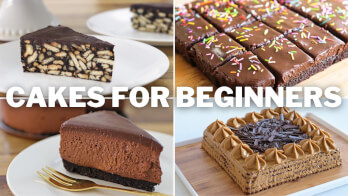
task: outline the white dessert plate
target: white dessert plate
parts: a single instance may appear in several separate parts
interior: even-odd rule
[[[49,166],[70,176],[78,178],[88,179],[100,184],[125,188],[130,188],[118,184],[92,178],[69,172],[63,167],[63,164],[59,154],[59,148],[60,136],[56,135],[40,141],[28,147],[16,156],[11,163],[7,171],[7,182],[12,193],[17,196],[32,195],[38,196],[61,195],[67,196],[86,195],[110,195],[127,196],[131,194],[108,190],[97,189],[83,192],[72,192],[61,190],[50,185],[43,180],[36,172],[47,166]],[[155,187],[155,191],[167,194],[173,194],[173,137],[169,135],[161,133],[149,131],[149,133],[155,137],[164,147],[160,157],[160,161],[163,174],[162,177],[162,183]]]
[[[48,87],[67,87],[80,86],[88,88],[96,86],[105,89],[101,94],[106,95],[111,94],[112,90],[111,87],[120,86],[132,88],[136,86],[142,86],[156,80],[166,73],[169,67],[169,59],[162,51],[152,46],[139,42],[131,40],[119,39],[108,36],[94,36],[100,39],[115,44],[114,53],[115,51],[115,60],[112,81],[108,83],[61,76],[56,76],[38,73],[23,72],[21,63],[20,44],[19,40],[3,44],[0,44],[0,76],[1,80],[0,85],[0,92],[6,92],[10,87],[17,86],[22,87],[25,91],[25,95],[29,95],[32,87],[39,86],[43,92],[44,96],[47,96],[47,91]],[[69,93],[67,89],[63,95],[68,95]]]
[[[127,8],[117,9],[96,14],[88,19],[87,23],[87,27],[91,30],[98,33],[105,35],[113,36],[122,38],[135,40],[144,42],[152,45],[161,46],[173,46],[173,35],[163,34],[159,33],[147,32],[139,31],[133,28],[132,29],[131,20],[132,14],[129,7]]]

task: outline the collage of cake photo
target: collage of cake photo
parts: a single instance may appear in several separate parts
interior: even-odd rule
[[[129,196],[137,195],[154,196],[222,196],[246,195],[339,196],[348,195],[348,67],[348,0],[105,0],[0,0],[0,196],[76,196],[81,195],[102,196],[106,195]]]

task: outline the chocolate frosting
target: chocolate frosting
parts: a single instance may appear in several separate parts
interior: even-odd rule
[[[132,9],[136,9],[143,8],[143,9],[148,11],[157,10],[161,12],[168,13],[173,13],[173,4],[169,3],[142,3],[138,4],[131,4],[130,8]]]
[[[140,143],[147,146],[151,146],[154,150],[158,151],[162,151],[163,147],[155,138],[145,131],[137,126],[127,119],[119,115],[115,112],[109,111],[101,111],[97,112],[86,114],[73,118],[63,123],[61,127],[61,131],[73,131],[89,133],[96,134],[101,134],[106,135],[112,137],[121,138],[128,141]]]
[[[77,32],[68,27],[63,26],[59,25],[60,26],[49,26],[45,28],[39,30],[22,36],[20,40],[35,40],[35,42],[41,43],[45,43],[58,42],[62,44],[70,44],[74,43],[78,45],[85,44],[90,44],[96,47],[111,48],[115,46],[109,42],[103,41],[92,36],[90,36]]]
[[[271,15],[275,12],[277,12],[282,9],[283,9],[279,3],[275,0],[256,0],[258,1],[252,0],[237,0],[236,3],[241,5],[247,12],[253,14],[253,16],[257,17],[258,18],[267,16]]]

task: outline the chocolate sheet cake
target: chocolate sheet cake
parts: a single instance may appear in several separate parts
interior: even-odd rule
[[[140,31],[155,32],[160,33],[173,34],[173,5],[168,3],[154,3],[150,4],[132,4],[130,9],[133,14],[132,19],[131,17],[132,27]]]
[[[233,88],[241,84],[250,84],[246,81],[241,83],[233,82],[219,84],[215,81],[228,79],[213,73],[225,63],[216,63],[216,59],[208,59],[213,53],[209,50],[197,50],[197,44],[212,36],[224,33],[229,37],[220,42],[221,45],[227,45],[232,39],[257,56],[269,71],[275,76],[276,82],[270,87],[287,86],[293,86],[330,66],[335,63],[348,57],[348,6],[345,0],[281,0],[277,1],[259,0],[238,0],[234,1],[212,0],[197,0],[176,8],[176,29],[175,38],[177,51],[185,56],[187,60],[198,67],[211,81],[217,85],[225,84]],[[267,78],[257,77],[261,82]],[[265,83],[254,82],[254,85],[260,85]],[[197,18],[197,22],[192,19],[193,14]],[[197,59],[206,59],[197,63]],[[190,56],[188,51],[194,51]],[[255,89],[259,86],[251,86]],[[271,59],[279,59],[277,61]]]
[[[161,183],[161,177],[162,173],[159,158],[161,152],[163,148],[161,144],[147,132],[139,128],[127,119],[119,115],[115,112],[107,111],[100,111],[79,116],[66,121],[61,127],[60,134],[61,134],[60,153],[63,160],[64,166],[68,171],[74,172],[91,177],[113,182],[132,187],[149,191],[154,191],[154,186]]]
[[[228,120],[226,124],[218,120],[210,124],[204,132],[202,147],[228,174],[240,187],[242,191],[248,194],[254,193],[303,177],[333,168],[342,165],[342,160],[340,150],[335,144],[330,134],[296,112],[286,108],[277,108],[275,109],[264,109],[261,113],[253,112],[246,114],[244,118],[235,117]]]

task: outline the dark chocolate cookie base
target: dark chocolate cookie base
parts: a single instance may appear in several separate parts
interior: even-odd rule
[[[147,191],[154,191],[154,186],[158,185],[157,184],[157,183],[150,182],[142,180],[138,180],[124,177],[114,174],[109,173],[93,168],[86,167],[77,165],[63,159],[64,168],[71,172],[73,172],[90,177],[112,182],[131,187],[144,190]]]

